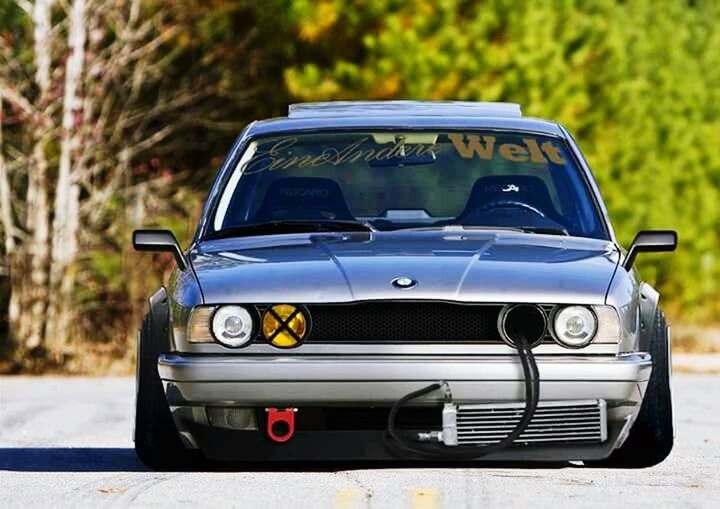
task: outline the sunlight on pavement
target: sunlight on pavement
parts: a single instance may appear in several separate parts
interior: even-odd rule
[[[410,497],[410,507],[413,509],[436,509],[440,508],[440,492],[436,489],[411,489],[409,493]]]

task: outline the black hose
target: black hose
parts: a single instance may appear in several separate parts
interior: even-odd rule
[[[420,443],[405,436],[396,429],[396,421],[399,411],[411,401],[441,388],[445,384],[438,382],[408,394],[396,402],[389,413],[388,422],[388,432],[391,439],[389,445],[394,446],[409,452],[435,458],[470,460],[480,458],[509,446],[524,432],[533,417],[539,401],[540,383],[537,365],[529,343],[523,339],[519,339],[516,344],[524,375],[525,391],[525,406],[521,419],[513,430],[501,441],[487,445],[479,446],[464,446],[450,447],[439,444]]]

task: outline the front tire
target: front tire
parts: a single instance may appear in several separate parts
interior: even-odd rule
[[[673,447],[674,437],[672,405],[670,382],[670,349],[667,326],[664,314],[658,309],[655,316],[653,336],[649,346],[649,352],[652,357],[652,371],[640,412],[625,443],[606,460],[595,463],[591,466],[603,466],[617,468],[645,468],[659,464],[669,455]]]
[[[197,458],[196,451],[186,449],[182,443],[172,417],[157,368],[157,362],[161,347],[160,339],[153,332],[152,313],[148,313],[143,322],[138,343],[136,383],[135,439],[135,451],[140,460],[148,467],[158,470],[183,469],[192,466]]]

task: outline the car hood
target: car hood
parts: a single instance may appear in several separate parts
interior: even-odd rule
[[[206,241],[196,244],[190,252],[191,263],[197,275],[206,303],[291,303],[342,302],[383,299],[427,299],[472,302],[521,302],[602,304],[619,259],[619,253],[611,242],[593,239],[509,232],[467,231],[417,231],[274,235]],[[418,283],[410,289],[397,289],[390,282],[400,276],[411,278]]]

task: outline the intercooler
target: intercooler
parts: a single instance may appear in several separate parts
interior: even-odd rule
[[[540,402],[527,428],[514,443],[523,444],[599,443],[607,440],[607,413],[605,400],[585,400],[581,401],[550,401]],[[509,435],[521,419],[525,403],[508,403],[462,404],[446,403],[443,412],[443,430],[439,439],[447,446],[485,445],[500,441]]]

